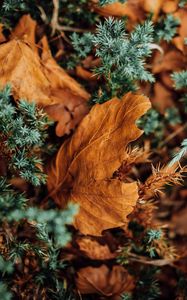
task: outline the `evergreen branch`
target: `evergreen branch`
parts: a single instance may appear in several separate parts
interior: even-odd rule
[[[111,4],[117,2],[124,3],[128,0],[99,0],[100,7],[101,6],[105,6],[103,5]]]
[[[38,155],[39,151],[44,144],[47,137],[47,128],[50,124],[49,120],[42,110],[38,109],[34,103],[29,103],[23,100],[19,102],[17,107],[12,103],[11,96],[11,86],[7,85],[0,93],[0,116],[1,120],[0,127],[0,154],[8,163],[8,167],[9,169],[34,185],[38,185],[45,182],[46,177],[41,170],[42,161]]]
[[[178,6],[182,8],[183,7],[187,4],[187,0],[180,0],[178,5],[180,5]]]
[[[96,49],[95,54],[101,61],[100,66],[95,69],[94,72],[101,77],[104,78],[105,83],[101,87],[98,92],[93,101],[101,103],[115,96],[121,97],[126,92],[135,90],[137,88],[136,83],[138,81],[144,81],[155,82],[152,74],[145,69],[145,58],[150,56],[151,52],[151,44],[153,40],[153,26],[151,21],[147,21],[141,25],[137,25],[134,31],[129,34],[126,33],[124,21],[111,18],[106,19],[104,23],[99,23],[95,34],[84,34],[81,38],[76,34],[72,35],[72,42],[75,49],[80,57],[86,57],[89,53],[91,49],[91,42]]]
[[[177,32],[177,28],[180,24],[180,20],[176,18],[172,15],[171,14],[167,14],[165,18],[161,18],[156,24],[155,27],[155,39],[157,42],[163,40],[167,42],[170,42]]]
[[[178,89],[187,88],[187,71],[182,71],[180,72],[174,72],[171,76],[172,80],[173,79],[175,83],[175,87],[178,91]]]
[[[0,282],[0,299],[7,300],[11,300],[12,298],[12,294],[9,292],[6,284],[2,282]]]
[[[172,160],[170,161],[169,166],[171,166],[180,161],[187,153],[187,139],[184,139],[181,144],[181,148],[178,153],[174,154],[174,156]]]

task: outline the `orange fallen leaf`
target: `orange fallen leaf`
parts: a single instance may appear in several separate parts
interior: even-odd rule
[[[13,95],[15,99],[25,99],[29,101],[35,101],[37,104],[46,105],[51,103],[49,82],[45,75],[44,75],[41,63],[36,53],[34,53],[31,47],[24,42],[19,40],[12,40],[8,42],[0,45],[0,62],[1,66],[0,73],[0,84],[1,88],[5,86],[8,82],[11,83]]]
[[[168,71],[160,73],[160,81],[164,84],[167,89],[169,89],[173,91],[173,85],[174,87],[173,81],[171,77],[171,72]]]
[[[159,14],[163,4],[164,0],[143,0],[142,2],[143,7],[146,12],[154,14],[153,15],[153,20],[155,21],[157,18]]]
[[[178,4],[179,0],[168,0],[164,1],[162,8],[163,12],[167,13],[165,14],[169,13],[172,13],[176,11],[178,7]]]
[[[51,54],[46,37],[43,37],[40,43],[42,47],[41,57],[39,56],[38,45],[35,44],[35,38],[36,22],[32,20],[29,15],[25,15],[21,19],[11,35],[12,40],[0,46],[0,58],[1,68],[0,72],[1,88],[5,86],[9,82],[12,86],[13,97],[17,100],[23,98],[29,101],[33,101],[45,108],[46,111],[52,119],[58,122],[56,129],[56,133],[59,137],[70,133],[86,114],[88,111],[87,101],[90,96],[83,87],[82,87],[57,64]]]
[[[187,217],[186,219],[187,211],[187,207],[183,208],[185,209],[182,209],[178,212],[173,215],[171,225],[170,225],[177,234],[186,236],[187,234]]]
[[[137,182],[124,183],[116,179],[111,179],[113,174],[120,166],[123,161],[129,156],[125,149],[130,142],[135,140],[143,133],[135,124],[136,119],[143,115],[150,107],[150,101],[145,97],[129,93],[120,100],[115,98],[101,105],[95,105],[87,116],[83,120],[73,136],[64,143],[59,150],[55,160],[50,167],[48,174],[48,183],[49,193],[60,207],[65,207],[69,200],[79,204],[79,212],[75,219],[74,224],[83,234],[100,235],[103,230],[116,227],[125,226],[127,222],[127,216],[132,210],[138,198]]]
[[[3,24],[0,24],[0,43],[7,41],[6,40],[6,39],[3,33]]]
[[[126,270],[121,266],[113,266],[111,271],[105,264],[97,268],[87,267],[79,270],[78,275],[76,282],[77,287],[81,294],[97,294],[101,295],[105,297],[109,297],[114,300],[121,299],[121,295],[122,293],[131,291],[134,287],[134,281],[132,276],[128,274],[127,270]]]
[[[83,67],[79,65],[77,66],[76,67],[76,75],[81,78],[85,80],[92,81],[93,81],[97,80],[97,76],[93,73],[83,68]]]
[[[180,23],[178,31],[178,36],[173,39],[173,42],[178,49],[182,51],[184,51],[185,45],[185,38],[187,38],[187,21],[186,23],[187,15],[187,10],[185,9],[179,9],[174,15],[174,17],[180,20]]]
[[[16,27],[12,30],[10,38],[13,39],[18,39],[26,42],[30,44],[28,45],[36,52],[38,51],[36,47],[35,40],[35,34],[37,23],[29,16],[31,15],[24,15],[19,21]]]
[[[102,245],[100,244],[95,240],[85,237],[81,238],[77,241],[81,251],[83,251],[90,259],[97,260],[104,260],[111,259],[116,257],[116,253],[112,253],[109,248],[107,244]]]
[[[42,49],[41,59],[43,66],[43,71],[46,77],[50,83],[51,93],[51,98],[55,101],[45,108],[46,111],[52,119],[58,122],[56,129],[56,133],[59,137],[65,134],[69,134],[71,130],[75,128],[75,127],[87,113],[88,111],[87,101],[90,96],[82,86],[75,80],[64,71],[56,62],[52,56],[48,45],[47,38],[44,36],[40,42]]]
[[[154,106],[155,107],[157,108],[160,113],[164,114],[167,108],[172,107],[174,107],[174,102],[173,95],[172,91],[168,90],[161,82],[156,82],[154,85],[154,95],[151,99]]]
[[[93,3],[92,8],[95,11],[99,14],[106,17],[110,16],[119,17],[127,16],[131,21],[131,26],[142,20],[145,16],[142,6],[141,0],[129,0],[125,3],[116,2],[114,3],[103,6],[99,6],[98,4],[98,0],[92,0],[91,2]]]
[[[169,50],[168,48],[164,54],[157,52],[153,59],[152,70],[153,73],[156,74],[165,71],[179,71],[183,69],[185,65],[185,58],[180,51],[179,52],[176,48]]]
[[[40,44],[42,48],[41,60],[44,66],[44,73],[50,82],[52,89],[69,89],[73,94],[83,98],[83,100],[87,101],[90,96],[81,86],[80,84],[65,72],[65,70],[60,67],[52,56],[49,48],[48,43],[46,36],[45,36],[41,39]]]

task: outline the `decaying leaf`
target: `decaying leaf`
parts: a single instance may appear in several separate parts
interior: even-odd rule
[[[6,39],[3,33],[3,24],[0,24],[0,43],[7,41],[6,40]]]
[[[185,9],[179,9],[174,15],[176,18],[180,20],[180,25],[178,31],[178,33],[179,35],[173,39],[173,42],[178,49],[182,51],[184,51],[185,47],[186,47],[185,43],[185,39],[187,36],[187,24],[186,20],[187,16],[187,10]]]
[[[179,0],[165,0],[167,1],[163,1],[163,5],[162,8],[163,12],[167,13],[171,13],[175,12],[178,7],[178,4]]]
[[[65,70],[60,67],[52,56],[49,48],[47,39],[45,36],[41,39],[40,44],[42,48],[41,60],[44,66],[44,70],[43,68],[44,73],[50,82],[52,89],[69,89],[71,93],[73,93],[86,100],[88,100],[89,96],[89,94],[71,77],[65,72]]]
[[[80,248],[80,250],[84,252],[90,259],[99,260],[105,260],[115,258],[117,254],[111,252],[107,244],[105,244],[103,245],[98,243],[97,241],[87,237],[79,238],[77,242]]]
[[[78,277],[76,281],[77,287],[79,291],[83,294],[90,294],[92,293],[101,295],[105,297],[109,297],[114,300],[121,299],[120,295],[125,292],[131,291],[134,286],[134,281],[132,276],[128,274],[127,270],[126,270],[121,266],[113,266],[111,271],[106,265],[102,265],[102,266],[98,268],[88,267],[81,269],[78,273]]]
[[[175,49],[170,49],[172,50],[166,50],[165,54],[164,55],[158,52],[156,54],[154,58],[152,72],[156,74],[165,71],[169,71],[171,72],[175,71],[179,71],[183,69],[185,63],[185,59],[181,52]]]
[[[29,45],[36,53],[37,51],[37,49],[35,41],[35,35],[37,23],[29,16],[31,15],[24,15],[19,21],[17,25],[11,33],[10,39],[18,39],[26,42],[30,44]]]
[[[136,119],[143,115],[150,107],[149,100],[144,96],[135,95],[128,93],[120,100],[115,98],[101,105],[95,105],[87,116],[83,120],[73,136],[64,143],[59,150],[55,160],[50,167],[48,174],[48,183],[49,193],[60,207],[65,207],[69,200],[79,204],[79,212],[75,219],[74,224],[83,234],[100,235],[102,231],[109,228],[113,228],[126,225],[127,220],[127,216],[132,210],[138,198],[137,182],[125,183],[115,179],[111,179],[114,172],[119,168],[121,164],[128,156],[126,149],[127,145],[132,141],[136,140],[143,132],[135,125]]]
[[[72,129],[78,124],[88,111],[87,101],[90,96],[83,88],[56,63],[51,54],[46,37],[44,36],[40,42],[40,46],[35,44],[35,38],[36,22],[32,20],[29,15],[25,15],[20,20],[14,31],[11,33],[11,40],[5,43],[0,46],[0,61],[1,65],[0,76],[0,88],[4,87],[8,82],[11,83],[13,96],[17,100],[23,98],[29,101],[33,101],[45,108],[46,111],[52,119],[58,122],[56,129],[57,136],[61,136],[65,134],[69,134]],[[41,58],[38,48],[42,46]]]
[[[78,65],[76,68],[76,75],[81,78],[85,80],[92,81],[93,81],[97,80],[97,76],[94,73],[87,70],[82,67],[83,66]]]
[[[74,129],[77,124],[78,124],[88,111],[88,107],[86,103],[90,96],[82,87],[59,66],[53,58],[50,51],[46,37],[44,36],[40,42],[42,49],[41,60],[44,67],[43,71],[46,77],[50,83],[51,93],[51,97],[55,101],[45,108],[46,111],[52,119],[58,122],[56,129],[56,134],[59,136],[70,133],[71,129]]]
[[[1,66],[0,73],[0,85],[2,89],[7,83],[11,83],[12,87],[12,92],[15,99],[25,99],[29,101],[34,101],[39,104],[43,105],[47,105],[51,103],[52,99],[50,97],[50,85],[48,80],[43,72],[41,63],[36,53],[34,53],[31,47],[23,41],[17,40],[15,39],[1,45],[0,46],[0,62]]]
[[[129,0],[125,3],[116,2],[114,3],[103,6],[99,6],[98,4],[98,0],[92,0],[93,5],[92,8],[99,14],[107,17],[110,16],[119,17],[126,16],[130,19],[132,24],[131,25],[136,23],[144,18],[144,12],[142,8],[141,1],[142,0]]]
[[[163,4],[164,0],[143,0],[142,2],[144,10],[149,13],[152,13],[153,15],[153,20],[156,20],[159,14]]]
[[[172,107],[174,104],[173,98],[173,94],[172,94],[171,90],[167,89],[161,82],[156,82],[154,86],[154,95],[151,100],[152,100],[153,105],[157,108],[160,113],[164,114],[167,108]]]

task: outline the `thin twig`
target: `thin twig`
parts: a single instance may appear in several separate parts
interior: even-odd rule
[[[49,23],[49,20],[43,8],[44,7],[37,5],[39,6],[37,6],[40,11],[41,14],[40,15],[41,18],[44,23],[47,24]]]
[[[53,7],[54,5],[53,13],[51,21],[52,33],[51,32],[52,37],[54,35],[56,30],[61,31],[76,32],[83,33],[81,32],[86,32],[90,31],[87,29],[83,29],[69,26],[65,26],[61,25],[58,23],[59,9],[59,0],[53,0]]]
[[[142,256],[139,256],[135,254],[131,253],[129,253],[129,259],[132,261],[140,262],[141,263],[151,265],[159,266],[163,266],[168,265],[173,266],[173,264],[175,261],[175,259],[159,259],[153,260],[146,258]]]
[[[175,131],[168,136],[164,141],[160,143],[159,148],[164,146],[165,145],[171,140],[187,128],[187,123],[185,123],[185,124],[181,126]]]
[[[86,29],[83,29],[69,26],[65,26],[58,24],[56,24],[56,30],[62,31],[77,32],[81,32],[79,33],[83,32],[87,32],[89,31],[90,33],[90,30]]]
[[[54,34],[58,26],[58,22],[59,6],[59,0],[53,0],[53,7],[54,5],[53,13],[51,21],[52,32],[51,35],[55,35]]]

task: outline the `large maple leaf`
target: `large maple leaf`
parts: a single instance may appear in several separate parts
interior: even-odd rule
[[[150,108],[150,101],[145,97],[129,93],[120,100],[115,98],[101,105],[98,104],[93,107],[89,114],[85,117],[72,137],[65,142],[60,148],[56,157],[49,170],[48,182],[49,192],[59,206],[60,207],[65,207],[69,200],[79,204],[79,212],[75,219],[74,224],[83,234],[100,235],[103,230],[116,227],[123,226],[127,223],[127,216],[131,213],[138,198],[138,188],[136,182],[126,183],[120,181],[112,178],[114,171],[118,169],[122,162],[128,157],[128,153],[125,149],[130,142],[135,140],[141,135],[142,131],[135,126],[135,121]]]

